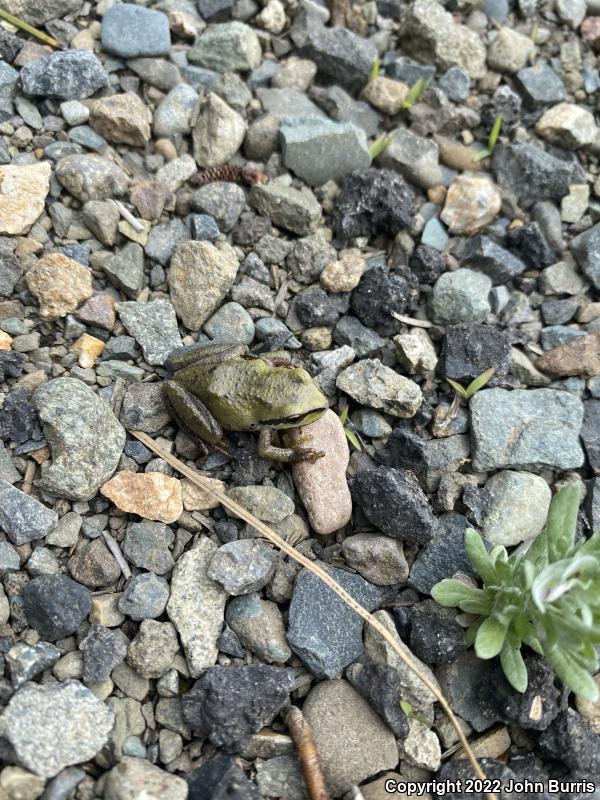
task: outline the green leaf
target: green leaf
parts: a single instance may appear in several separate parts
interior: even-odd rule
[[[493,155],[500,132],[502,126],[503,118],[503,114],[499,113],[496,117],[491,131],[488,140],[488,149]]]
[[[349,406],[347,404],[343,409],[339,416],[339,419],[343,426],[346,422],[348,417],[349,410]]]
[[[548,552],[550,563],[566,558],[572,550],[574,541],[580,498],[580,485],[576,482],[572,482],[561,488],[552,499],[547,518],[546,529],[548,544]]]
[[[484,620],[481,618],[472,623],[467,629],[465,633],[465,640],[468,647],[474,645],[477,632]]]
[[[487,384],[497,370],[493,367],[482,373],[470,383],[466,390],[466,397],[470,399],[473,395]]]
[[[510,684],[518,691],[522,693],[527,689],[528,681],[528,676],[526,667],[521,653],[520,646],[516,646],[507,639],[504,644],[500,653],[500,660],[502,668]]]
[[[482,579],[484,583],[489,585],[497,583],[498,577],[493,563],[480,535],[473,528],[468,528],[465,532],[464,542],[466,551],[469,559],[474,569]]]
[[[379,75],[381,63],[381,61],[378,55],[376,55],[371,68],[370,80],[372,81],[376,80]]]
[[[487,147],[480,150],[475,154],[473,158],[473,162],[478,162],[492,155]]]
[[[487,618],[479,628],[475,640],[475,650],[478,657],[482,659],[489,659],[498,655],[502,650],[506,636],[508,626],[506,622],[499,620],[495,615]]]
[[[386,149],[391,142],[393,136],[389,135],[383,134],[371,143],[369,149],[371,157],[374,160],[378,158]]]
[[[425,89],[428,83],[424,78],[419,78],[409,90],[401,106],[401,109],[410,109],[419,98]]]
[[[459,607],[465,612],[478,614],[489,614],[491,607],[490,599],[485,591],[468,586],[461,581],[454,579],[444,579],[433,587],[431,591],[431,596],[439,603],[444,606],[451,607]]]
[[[360,442],[354,431],[345,426],[344,432],[348,440],[357,451],[362,451],[362,447]]]
[[[589,673],[575,662],[576,661],[558,647],[544,649],[544,654],[547,659],[557,674],[566,685],[579,696],[592,702],[598,701],[599,693],[596,684]]]
[[[467,399],[467,395],[466,391],[462,385],[457,382],[452,380],[453,379],[446,378],[446,380],[455,391],[458,394],[462,397]]]

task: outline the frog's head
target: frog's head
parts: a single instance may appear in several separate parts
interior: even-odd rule
[[[283,392],[280,405],[281,412],[276,419],[270,420],[268,424],[279,429],[292,428],[309,424],[320,418],[329,406],[327,398],[320,390],[317,385],[307,371],[301,368],[285,369],[286,381],[283,387],[288,391]]]

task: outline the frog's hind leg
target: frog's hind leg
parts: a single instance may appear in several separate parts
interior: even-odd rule
[[[177,351],[168,358],[168,366],[174,371],[193,365],[205,365],[216,364],[236,358],[243,357],[248,354],[248,349],[247,345],[235,343],[210,343],[208,344],[181,349]]]
[[[274,429],[265,429],[260,432],[258,444],[258,452],[261,457],[277,461],[291,463],[307,460],[314,463],[315,461],[324,456],[324,452],[315,450],[307,447],[280,447],[273,444],[274,433]]]
[[[204,403],[181,386],[175,380],[165,381],[164,391],[168,406],[177,422],[183,427],[203,440],[215,445],[222,440],[223,432],[221,427]]]

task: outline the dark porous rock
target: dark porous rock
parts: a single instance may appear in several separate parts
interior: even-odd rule
[[[413,225],[415,212],[415,198],[412,190],[400,175],[390,170],[371,168],[356,171],[343,181],[334,212],[332,222],[336,235],[341,239],[354,238],[358,236],[382,233],[392,236]]]
[[[261,795],[257,786],[248,779],[234,758],[223,753],[218,753],[201,767],[187,774],[186,778],[189,788],[188,800],[260,800]]]
[[[401,314],[407,309],[413,288],[407,278],[395,272],[390,274],[384,266],[377,266],[365,272],[351,295],[351,307],[353,311],[363,324],[376,329],[383,335],[390,335],[397,331],[398,327],[397,322],[392,316],[392,311]]]
[[[511,229],[507,233],[507,243],[531,269],[540,269],[556,263],[557,257],[548,243],[537,222],[531,222]]]
[[[592,728],[587,720],[574,710],[570,708],[562,711],[540,737],[539,744],[542,753],[549,757],[560,761],[572,770],[576,770],[596,775],[600,774],[600,737]]]
[[[409,268],[417,278],[420,284],[431,286],[436,282],[444,270],[444,264],[442,256],[440,252],[434,248],[424,244],[420,244],[415,249],[411,255],[409,261]]]
[[[371,524],[388,535],[399,538],[408,543],[423,545],[429,542],[437,531],[438,522],[425,495],[413,473],[407,470],[380,466],[375,468],[361,471],[351,480],[350,487],[353,500],[358,504]]]
[[[15,351],[0,351],[0,383],[2,383],[8,378],[19,378],[22,372],[25,361],[25,355]]]
[[[460,266],[481,271],[489,277],[494,285],[501,285],[521,274],[526,269],[526,265],[518,258],[509,251],[502,247],[489,237],[482,235],[477,235],[468,240],[462,252]]]
[[[287,639],[290,646],[316,676],[332,678],[363,653],[363,642],[362,638],[363,620],[344,603],[322,581],[304,568],[298,575],[294,587],[289,612]],[[360,603],[371,612],[380,606],[380,595],[377,589],[360,576],[322,565],[326,572],[333,577]]]
[[[108,679],[113,669],[125,659],[129,642],[127,638],[120,629],[112,629],[97,625],[92,625],[88,634],[81,643],[80,648],[83,654],[83,679],[85,683],[100,683]]]
[[[368,661],[361,661],[350,666],[346,672],[346,678],[356,690],[366,698],[369,703],[388,725],[398,739],[405,739],[409,731],[408,720],[400,705],[403,695],[403,686],[398,672],[394,667],[383,664],[378,664]]]
[[[31,96],[39,96],[62,100],[79,100],[89,97],[102,87],[107,86],[109,81],[108,76],[101,63],[91,50],[83,49],[74,49],[61,52],[55,52],[23,67],[20,74],[22,87],[25,94]]]
[[[485,714],[509,725],[517,725],[522,728],[536,730],[545,730],[566,706],[568,694],[547,661],[542,657],[531,652],[525,652],[524,657],[528,675],[528,685],[524,693],[517,692],[508,682],[498,661],[494,663],[489,673],[479,685],[479,695],[482,709]]]
[[[376,47],[370,40],[361,37],[342,27],[327,28],[320,26],[313,26],[308,33],[301,51],[303,55],[317,64],[318,73],[352,92],[359,92],[368,82],[373,62],[377,55]]]
[[[464,546],[464,538],[465,530],[469,527],[469,522],[463,515],[456,512],[450,512],[439,517],[437,529],[431,541],[419,553],[410,570],[408,584],[424,594],[430,594],[432,587],[437,583],[458,573],[474,576],[473,571]]]
[[[581,430],[581,436],[589,463],[593,470],[596,474],[600,473],[600,400],[591,399],[584,402],[584,413],[583,424]]]
[[[393,430],[385,448],[380,449],[379,456],[381,462],[389,466],[404,469],[409,469],[415,474],[428,492],[438,490],[441,478],[456,471],[468,460],[470,453],[470,440],[468,435],[454,435],[443,438],[425,440],[408,429],[398,427]]]
[[[0,527],[6,534],[12,543],[18,546],[34,540],[43,538],[54,530],[58,522],[57,514],[34,498],[14,487],[6,481],[0,479]]]
[[[30,402],[31,392],[25,389],[16,389],[6,397],[0,412],[0,438],[19,445],[32,441],[43,443],[44,438],[36,411]],[[0,369],[2,364],[0,359]]]
[[[585,174],[576,156],[572,153],[552,147],[545,148],[529,143],[517,143],[508,145],[500,144],[495,148],[492,165],[499,187],[513,191],[519,204],[526,209],[541,200],[559,200],[568,193],[572,184],[585,183]]]
[[[120,421],[127,430],[139,430],[151,435],[158,433],[161,429],[171,421],[171,416],[167,407],[162,383],[137,383],[128,386],[124,397],[120,415]]]
[[[74,633],[91,610],[91,593],[89,589],[63,574],[48,574],[34,578],[22,588],[21,593],[24,613],[29,625],[35,629],[43,639],[51,641],[59,640]]]
[[[507,374],[510,365],[511,351],[509,338],[505,333],[494,326],[474,323],[459,323],[447,326],[438,370],[441,375],[452,378],[461,383],[468,383],[488,369],[495,368],[495,372],[488,385],[498,384],[498,378]]]
[[[412,607],[410,642],[410,648],[419,658],[429,664],[448,664],[454,662],[467,648],[463,628],[457,623],[455,618],[456,614],[455,610],[441,606],[433,600],[426,600]]]
[[[448,760],[435,775],[436,779],[447,785],[449,791],[444,791],[443,796],[444,800],[487,800],[489,793],[482,791],[476,791],[477,784],[474,780],[476,776],[471,765],[467,759]],[[494,760],[486,758],[477,760],[492,786],[501,786],[501,791],[495,793],[498,800],[533,800],[539,796],[532,794],[510,790],[511,782],[516,781],[516,775],[509,767]],[[467,781],[474,781],[471,786]]]
[[[293,670],[261,664],[246,666],[216,666],[209,668],[182,699],[183,716],[186,723],[200,735],[208,737],[216,747],[221,747],[228,752],[237,752],[244,747],[251,735],[270,723],[286,703],[295,683],[295,676]]]
[[[333,326],[339,317],[339,313],[328,294],[322,289],[312,289],[297,295],[294,302],[293,307],[300,321],[305,328],[318,327],[329,327]]]

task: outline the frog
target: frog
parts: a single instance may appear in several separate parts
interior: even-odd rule
[[[165,396],[171,412],[178,424],[205,442],[218,446],[223,440],[224,430],[237,431],[259,431],[258,453],[263,457],[279,462],[296,463],[300,461],[313,462],[324,456],[323,452],[304,446],[301,439],[292,447],[281,447],[276,444],[276,432],[307,425],[319,419],[328,408],[328,401],[306,369],[287,350],[257,355],[251,353],[247,345],[234,343],[230,344],[210,343],[175,353],[169,360],[169,365],[174,372],[172,379],[165,381]]]

